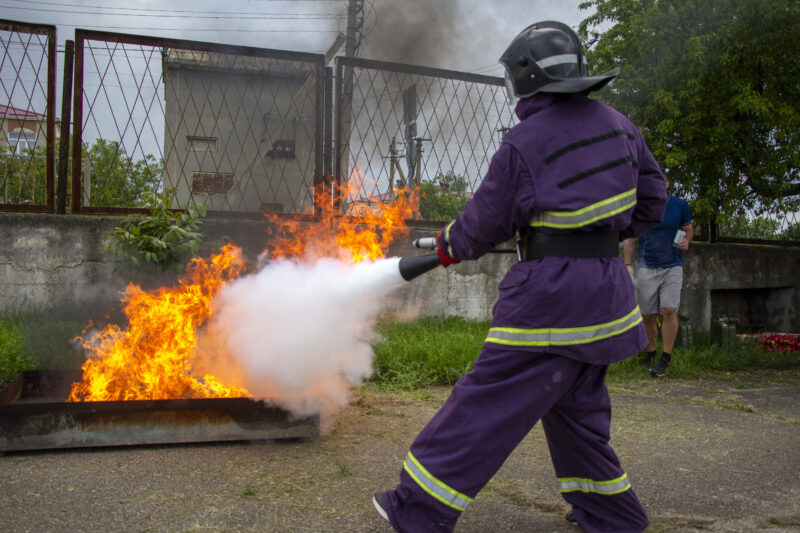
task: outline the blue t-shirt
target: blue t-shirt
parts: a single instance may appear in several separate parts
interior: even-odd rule
[[[681,226],[688,226],[691,222],[690,208],[685,200],[669,195],[662,222],[658,227],[639,237],[639,262],[649,268],[667,268],[677,266],[682,266],[682,251],[673,244],[677,232]]]

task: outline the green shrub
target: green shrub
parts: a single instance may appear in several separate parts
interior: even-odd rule
[[[197,253],[204,235],[197,230],[205,214],[205,207],[191,208],[184,212],[174,212],[170,210],[171,201],[170,196],[171,190],[160,194],[146,193],[147,203],[151,211],[149,215],[130,215],[121,226],[113,231],[106,239],[103,246],[117,256],[138,265],[147,262],[164,267],[182,266],[186,261]]]
[[[26,351],[23,333],[20,323],[16,320],[6,321],[0,320],[0,380],[9,380],[13,379],[22,371],[36,368],[39,362]]]
[[[86,324],[74,317],[49,316],[26,314],[0,320],[0,380],[11,380],[24,370],[71,369],[79,369],[84,359],[83,352],[74,340],[82,331]]]

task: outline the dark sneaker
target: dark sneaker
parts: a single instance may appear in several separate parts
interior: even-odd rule
[[[649,370],[651,368],[656,357],[656,352],[654,351],[652,352],[647,352],[645,358],[642,363],[642,367]]]
[[[650,370],[651,375],[655,377],[659,377],[663,376],[666,372],[670,364],[670,360],[666,359],[663,356]]]
[[[372,500],[373,505],[382,518],[388,522],[389,522],[388,515],[383,505],[382,497],[382,493],[375,493]]]
[[[566,515],[565,517],[566,521],[573,525],[577,526],[577,521],[574,516],[572,510],[570,510]]]

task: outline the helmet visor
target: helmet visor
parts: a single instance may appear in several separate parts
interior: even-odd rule
[[[504,79],[507,96],[507,102],[512,105],[515,104],[518,98],[515,91],[513,81],[510,72],[508,68],[504,63],[500,62],[503,64],[505,71]]]

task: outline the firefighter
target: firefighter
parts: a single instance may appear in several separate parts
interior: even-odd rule
[[[520,122],[508,133],[492,159],[487,174],[462,213],[436,236],[443,266],[478,258],[519,233],[524,241],[522,260],[512,266],[501,282],[489,332],[474,368],[455,384],[450,397],[413,442],[403,464],[397,488],[374,495],[373,506],[399,532],[453,531],[456,521],[527,433],[541,419],[561,495],[572,508],[566,517],[586,531],[642,532],[648,525],[647,517],[609,441],[611,407],[605,383],[607,365],[639,353],[648,343],[629,274],[619,252],[620,241],[641,234],[661,223],[667,197],[662,173],[638,129],[621,113],[586,96],[617,77],[618,68],[594,78],[587,75],[584,52],[577,34],[563,23],[547,21],[530,25],[514,39],[499,60],[505,66],[507,90],[519,100],[514,110]]]

